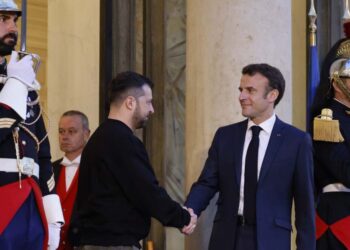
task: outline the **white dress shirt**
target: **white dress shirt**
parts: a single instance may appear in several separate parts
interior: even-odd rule
[[[244,191],[245,169],[245,160],[249,144],[252,138],[252,132],[250,128],[253,126],[258,126],[262,128],[259,135],[259,139],[258,162],[258,171],[257,176],[259,179],[259,176],[262,164],[266,151],[271,134],[274,124],[276,120],[276,116],[274,113],[270,118],[260,124],[254,124],[254,122],[249,119],[245,137],[242,159],[242,166],[240,188],[240,196],[238,214],[243,216],[244,202]]]
[[[81,155],[80,155],[72,161],[71,162],[68,158],[64,157],[61,163],[62,165],[66,167],[65,170],[65,178],[66,186],[66,190],[67,192],[72,182],[75,175],[80,164]]]

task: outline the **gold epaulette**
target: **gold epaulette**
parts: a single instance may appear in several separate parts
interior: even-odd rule
[[[340,131],[339,122],[338,120],[333,120],[333,111],[330,109],[322,109],[321,113],[322,114],[314,118],[313,129],[313,139],[317,141],[338,142],[342,142],[345,140],[344,139]]]

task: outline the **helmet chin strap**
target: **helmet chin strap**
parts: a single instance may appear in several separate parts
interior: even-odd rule
[[[345,84],[341,78],[336,74],[334,74],[332,78],[332,80],[334,80],[336,84],[345,96],[348,101],[350,101],[350,90]]]

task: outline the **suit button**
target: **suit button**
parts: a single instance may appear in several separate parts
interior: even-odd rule
[[[26,146],[26,141],[23,140],[22,143],[23,146]]]
[[[65,241],[62,242],[64,246],[66,243]]]

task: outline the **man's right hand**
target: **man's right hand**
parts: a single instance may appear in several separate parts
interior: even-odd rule
[[[194,212],[193,209],[184,207],[190,214],[191,215],[191,219],[189,225],[186,226],[182,228],[181,232],[185,234],[185,235],[189,235],[192,234],[196,226],[198,217],[197,216]]]
[[[18,80],[25,85],[26,85],[29,90],[38,90],[38,86],[35,82],[35,77],[36,75],[33,68],[33,61],[31,56],[30,55],[26,55],[26,56],[19,60],[18,59],[18,54],[16,51],[12,51],[11,57],[9,62],[7,66],[7,74],[8,78],[13,78]]]

